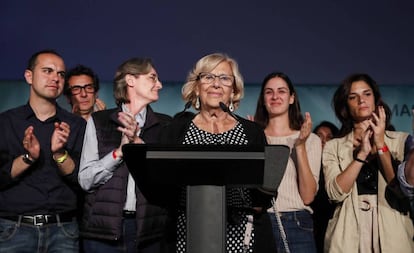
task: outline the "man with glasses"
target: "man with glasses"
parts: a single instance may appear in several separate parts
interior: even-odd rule
[[[104,110],[106,107],[104,102],[98,98],[99,83],[99,79],[97,75],[93,71],[93,70],[83,65],[78,65],[71,69],[67,72],[65,80],[64,93],[68,100],[72,108],[72,112],[83,117],[86,121],[94,111]]]

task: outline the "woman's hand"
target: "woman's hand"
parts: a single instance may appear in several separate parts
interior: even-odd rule
[[[296,141],[295,144],[295,146],[303,145],[305,144],[307,139],[312,131],[312,122],[311,117],[309,112],[306,112],[305,115],[305,119],[301,127],[299,136]]]
[[[362,160],[366,160],[372,149],[371,141],[371,137],[373,133],[373,132],[369,127],[364,133],[362,137],[360,148],[360,150],[357,155],[357,159],[358,158]]]
[[[369,122],[371,130],[372,128],[373,136],[373,142],[377,148],[382,148],[385,144],[384,140],[386,121],[386,115],[383,106],[379,106],[378,109],[378,115],[374,112],[370,121]]]
[[[118,118],[119,122],[123,125],[117,128],[118,131],[122,132],[123,136],[124,138],[124,136],[128,139],[130,143],[132,142],[136,139],[138,131],[140,129],[137,122],[136,123],[135,117],[131,114],[124,112],[119,112],[118,114]]]

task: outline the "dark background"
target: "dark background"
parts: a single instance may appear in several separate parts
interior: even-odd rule
[[[56,0],[0,0],[0,80],[22,80],[27,60],[33,52],[46,48],[53,48],[62,54],[68,68],[80,62],[94,68],[103,81],[111,81],[117,66],[126,59],[135,56],[145,56],[153,58],[162,81],[183,81],[195,62],[204,55],[214,52],[224,52],[237,59],[246,82],[259,83],[268,72],[278,70],[287,73],[296,84],[337,84],[347,75],[353,72],[367,72],[381,84],[414,84],[414,1],[405,0],[349,1],[328,0],[324,1],[293,0],[285,1],[230,0],[212,1],[158,1],[120,0],[116,1],[86,0],[61,1]]]

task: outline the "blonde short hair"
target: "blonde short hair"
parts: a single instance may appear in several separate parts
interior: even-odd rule
[[[193,107],[195,107],[197,96],[196,92],[198,83],[198,75],[202,72],[209,72],[216,68],[220,63],[225,62],[229,63],[235,78],[233,86],[234,93],[233,100],[234,109],[238,109],[239,104],[244,95],[244,82],[240,72],[238,66],[237,62],[232,58],[225,54],[221,53],[214,53],[205,56],[198,61],[193,68],[189,73],[187,77],[187,82],[183,85],[182,90],[182,97],[185,102],[191,101]]]

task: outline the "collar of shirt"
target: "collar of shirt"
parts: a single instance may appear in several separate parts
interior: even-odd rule
[[[147,107],[144,107],[136,116],[135,114],[135,118],[138,123],[139,127],[142,128],[144,126],[147,112]],[[122,104],[122,111],[125,112],[130,112],[126,105],[124,104]]]
[[[55,115],[52,116],[43,122],[56,121],[54,122],[59,122],[63,121],[70,122],[71,120],[66,118],[64,111],[63,107],[62,109],[57,103],[56,106],[56,111]],[[22,108],[21,112],[24,118],[27,119],[33,117],[37,119],[37,117],[33,109],[30,105],[29,103],[28,103],[21,107]]]

